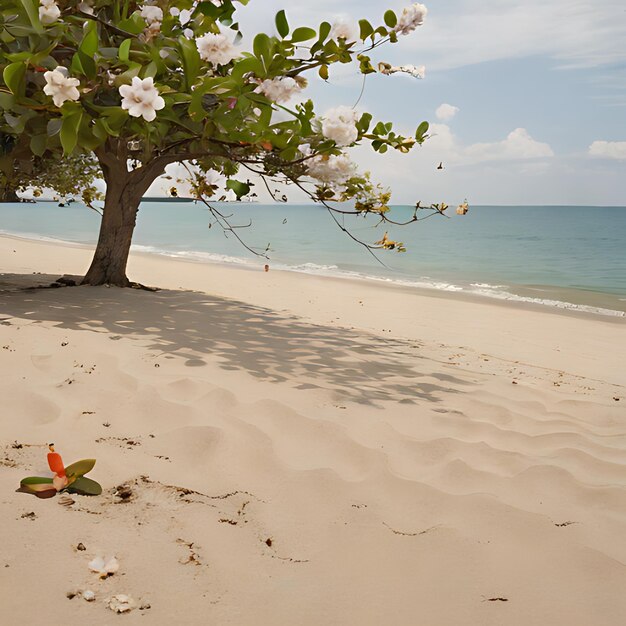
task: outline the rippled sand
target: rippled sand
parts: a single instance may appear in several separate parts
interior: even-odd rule
[[[0,604],[6,624],[110,624],[115,620],[156,624],[415,625],[617,626],[626,623],[626,379],[626,324],[621,321],[440,297],[271,271],[267,274],[141,257],[133,258],[131,269],[135,278],[167,288],[155,293],[110,288],[16,289],[34,278],[47,284],[62,272],[79,273],[89,258],[85,250],[0,238],[0,267],[13,275],[0,278],[0,380],[3,408],[0,423]],[[28,446],[52,441],[67,463],[86,456],[99,459],[91,475],[105,487],[101,497],[74,497],[70,506],[14,492],[22,476],[46,473],[45,448]],[[115,554],[121,564],[119,573],[101,582],[86,566],[97,553]],[[117,618],[104,604],[114,594],[129,594],[137,603],[130,615]],[[65,594],[86,588],[96,592],[94,604]]]

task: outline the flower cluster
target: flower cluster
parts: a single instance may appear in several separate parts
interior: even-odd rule
[[[144,37],[146,41],[150,41],[160,33],[163,17],[163,12],[160,7],[153,5],[142,5],[140,14],[147,24],[147,28],[144,32]]]
[[[40,20],[43,25],[47,25],[52,23],[56,21],[61,16],[61,12],[58,6],[54,0],[40,0],[39,15]]]
[[[141,16],[149,26],[156,23],[161,23],[163,19],[163,12],[161,8],[157,6],[151,5],[145,5],[141,7]]]
[[[324,115],[322,123],[322,134],[328,139],[335,141],[337,146],[347,146],[355,142],[358,137],[358,131],[356,127],[356,123],[358,119],[358,115],[356,111],[346,106],[341,106],[330,110]]]
[[[201,59],[215,65],[226,65],[239,55],[231,40],[223,33],[216,34],[212,33],[208,33],[196,39],[196,45]]]
[[[428,10],[423,4],[415,3],[404,9],[394,29],[398,34],[406,35],[414,31],[417,27],[422,25],[427,14]]]
[[[137,76],[133,77],[131,85],[123,85],[119,87],[119,92],[122,97],[121,107],[129,112],[129,115],[133,117],[142,117],[147,121],[153,121],[156,117],[156,111],[165,108],[165,103],[154,84],[152,77],[141,79]]]
[[[313,158],[308,162],[308,174],[312,177],[331,186],[341,186],[356,173],[356,166],[347,155],[343,154],[337,155],[320,155]]]
[[[68,100],[75,101],[79,99],[80,94],[77,88],[80,84],[79,80],[75,78],[69,78],[68,71],[65,67],[59,66],[54,70],[45,72],[44,77],[46,84],[43,90],[46,95],[52,96],[53,100],[55,106],[60,107]]]
[[[255,90],[256,92],[264,94],[269,100],[278,103],[287,102],[295,95],[301,91],[302,87],[294,78],[288,77],[280,77],[276,78],[263,80]]]

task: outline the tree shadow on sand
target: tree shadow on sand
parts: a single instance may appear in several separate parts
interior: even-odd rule
[[[246,303],[196,292],[164,290],[152,293],[129,289],[82,287],[56,289],[0,290],[0,313],[6,322],[11,317],[54,323],[57,327],[74,330],[108,331],[114,339],[124,337],[145,342],[150,350],[183,359],[188,367],[202,367],[209,360],[225,370],[241,370],[261,380],[277,383],[294,380],[301,389],[321,388],[334,391],[346,400],[366,404],[388,401],[411,403],[421,400],[440,402],[445,394],[458,393],[468,382],[441,372],[441,366],[420,355],[415,346],[406,341],[384,338],[357,331],[308,323],[297,317]],[[40,276],[42,284],[49,284],[55,277]]]

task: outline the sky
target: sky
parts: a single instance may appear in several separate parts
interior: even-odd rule
[[[384,47],[372,58],[394,64],[426,65],[426,75],[422,81],[403,74],[368,76],[358,109],[385,121],[393,121],[398,131],[412,135],[420,121],[429,120],[432,138],[409,154],[389,153],[380,156],[364,146],[350,151],[361,169],[370,170],[373,178],[393,190],[393,203],[436,202],[458,203],[467,198],[470,204],[531,204],[626,205],[626,4],[620,0],[430,0],[425,24],[396,44]],[[322,20],[354,22],[363,17],[380,24],[385,10],[392,9],[399,13],[408,3],[394,0],[253,0],[237,12],[243,33],[274,32],[273,14],[284,8],[292,25],[318,26]],[[304,94],[314,100],[318,113],[339,105],[353,106],[361,89],[362,77],[355,66],[341,66],[332,71],[328,83],[314,77]]]

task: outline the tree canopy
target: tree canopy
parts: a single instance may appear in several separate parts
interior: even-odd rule
[[[315,27],[292,27],[284,10],[275,15],[275,34],[258,33],[245,39],[236,17],[249,0],[159,0],[143,3],[126,0],[2,0],[0,54],[3,83],[0,87],[0,131],[15,138],[11,152],[0,158],[0,166],[5,172],[16,159],[95,154],[107,185],[100,237],[86,283],[129,284],[124,270],[140,199],[153,181],[172,163],[182,162],[188,169],[195,196],[210,204],[216,174],[226,178],[226,186],[240,199],[251,193],[250,174],[258,175],[272,194],[272,182],[278,180],[296,186],[327,206],[334,218],[340,212],[375,213],[388,222],[390,191],[372,182],[368,174],[359,172],[347,153],[351,147],[366,143],[381,154],[391,149],[406,153],[427,139],[428,122],[421,122],[410,137],[395,132],[392,122],[374,120],[371,114],[345,105],[317,113],[313,101],[303,98],[311,74],[327,80],[331,65],[356,62],[361,74],[406,72],[420,78],[424,69],[381,62],[374,68],[370,52],[416,30],[425,20],[427,8],[416,2],[398,14],[387,10],[378,26],[362,18],[355,26],[323,21]],[[385,238],[369,247],[402,249],[402,245]],[[338,209],[334,202],[349,202],[349,209]],[[431,213],[442,213],[441,205],[431,205]],[[420,202],[410,222],[419,220]]]

